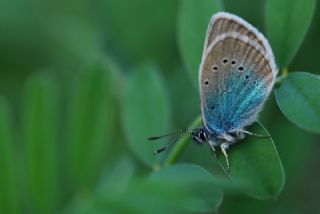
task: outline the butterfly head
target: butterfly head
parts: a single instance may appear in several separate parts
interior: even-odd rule
[[[202,127],[199,127],[201,128],[198,128],[193,131],[192,131],[191,135],[194,142],[199,144],[204,143],[206,143],[208,140],[209,134],[206,128]]]
[[[195,143],[200,144],[208,142],[210,136],[211,136],[208,130],[204,127],[198,127],[200,128],[192,129],[182,129],[171,132],[170,133],[154,137],[150,137],[149,140],[154,141],[154,140],[158,140],[163,138],[171,136],[171,135],[180,134],[180,136],[173,141],[171,142],[167,145],[161,148],[154,151],[154,154],[158,154],[168,149],[178,142],[184,137],[188,135],[190,135]]]

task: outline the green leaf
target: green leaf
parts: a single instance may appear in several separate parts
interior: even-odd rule
[[[282,112],[288,119],[299,127],[311,132],[320,133],[320,80],[319,76],[308,73],[302,72],[295,72],[289,74],[287,78],[283,81],[280,87],[275,91],[276,101]]]
[[[165,182],[170,186],[168,187],[174,188],[177,192],[184,193],[182,198],[177,199],[176,203],[181,203],[181,206],[185,209],[194,212],[211,212],[217,209],[221,203],[223,198],[223,193],[221,189],[217,184],[214,177],[207,171],[199,166],[195,165],[187,164],[178,164],[172,166],[166,167],[152,173],[151,175],[151,179],[156,181]]]
[[[199,67],[201,60],[205,37],[207,29],[211,16],[215,13],[219,11],[223,10],[222,4],[220,0],[181,0],[180,11],[178,22],[178,42],[181,56],[186,67],[188,73],[192,81],[197,88],[198,84],[198,73]]]
[[[180,199],[183,195],[181,192],[177,192],[169,183],[162,180],[158,181],[152,181],[147,177],[142,177],[133,172],[135,168],[134,163],[131,159],[124,157],[106,169],[106,174],[102,177],[101,181],[97,187],[95,197],[90,206],[90,213],[96,213],[93,211],[101,211],[97,213],[137,213],[135,214],[153,213],[157,214],[164,213],[178,213],[178,206],[175,202],[176,199]],[[81,200],[80,203],[74,204],[74,207],[83,207]]]
[[[122,97],[122,116],[124,132],[132,151],[144,162],[149,165],[156,164],[160,156],[152,154],[154,150],[159,147],[158,143],[151,142],[147,140],[149,136],[157,135],[164,132],[167,132],[169,125],[169,109],[168,98],[165,89],[165,85],[158,70],[154,67],[150,66],[146,66],[139,69],[137,68],[134,72],[129,75],[127,83],[124,89],[124,93]]]
[[[315,0],[267,0],[266,3],[266,18],[267,34],[274,52],[275,52],[276,60],[281,67],[285,67],[289,65],[292,60],[297,52],[301,44],[310,24],[314,12],[315,4]]]
[[[112,213],[112,206],[104,206],[109,200],[113,202],[116,201],[125,206],[126,201],[133,201],[130,199],[122,202],[122,198],[127,192],[128,186],[133,184],[132,180],[135,178],[133,175],[135,168],[134,161],[130,158],[125,156],[113,161],[113,162],[110,166],[105,168],[105,171],[101,177],[95,188],[94,194],[79,194],[74,197],[63,211],[62,213],[66,214],[73,213],[95,213],[99,214],[106,213]],[[129,210],[124,213],[134,213]],[[118,211],[117,213],[122,213]]]
[[[57,180],[58,176],[57,163],[57,111],[58,107],[57,98],[57,89],[54,81],[48,76],[44,74],[38,74],[31,77],[26,84],[25,90],[24,111],[22,125],[25,144],[26,150],[26,158],[28,178],[29,183],[28,187],[31,194],[31,200],[37,213],[50,213],[54,212],[57,200]]]
[[[271,137],[263,139],[251,136],[247,136],[245,139],[230,147],[228,153],[230,164],[230,172],[228,175],[232,182],[253,197],[260,199],[273,198],[279,195],[283,188],[285,180],[283,166],[273,141]],[[267,137],[269,134],[265,128],[260,124],[256,123],[247,130]],[[225,157],[218,151],[218,158],[221,164],[226,171]]]
[[[112,140],[115,121],[115,113],[114,90],[115,92],[113,69],[103,60],[98,60],[86,67],[77,80],[73,92],[70,105],[68,122],[69,126],[68,138],[70,153],[70,169],[72,181],[76,187],[89,188],[97,177],[103,164],[108,145]]]
[[[194,165],[181,164],[169,167],[153,172],[149,178],[137,176],[133,176],[133,170],[132,161],[126,158],[114,164],[113,170],[108,170],[106,175],[100,184],[97,188],[97,193],[89,211],[100,210],[98,213],[135,213],[139,214],[150,213],[192,213],[189,211],[212,211],[220,205],[223,195],[221,189],[217,184],[214,177],[205,170],[198,166]],[[74,205],[82,207],[82,201]]]
[[[102,195],[99,195],[94,202],[95,202],[92,207],[92,210],[100,210],[99,214],[100,213],[109,213],[116,214],[120,213],[141,214],[147,214],[151,213],[158,214],[167,213],[171,214],[180,213],[181,208],[179,206],[175,201],[183,198],[183,193],[175,190],[168,182],[160,181],[155,182],[148,179],[143,178],[139,177],[135,177],[135,179],[131,179],[125,191],[122,195],[113,196],[112,191],[102,197]]]
[[[0,213],[11,213],[13,214],[20,213],[17,201],[17,191],[16,184],[17,186],[15,172],[16,167],[13,155],[13,144],[12,133],[13,135],[11,113],[9,109],[7,101],[1,97],[0,100],[0,187],[1,191],[0,198]]]
[[[275,142],[280,142],[276,145],[278,150],[285,169],[287,179],[286,186],[292,185],[296,186],[296,179],[293,179],[304,173],[305,168],[309,163],[309,157],[313,155],[314,149],[317,144],[312,143],[316,140],[313,135],[311,135],[303,130],[299,128],[292,123],[287,120],[283,115],[276,115],[277,121],[272,123],[269,130],[273,134],[273,138]],[[281,114],[280,111],[276,114]]]

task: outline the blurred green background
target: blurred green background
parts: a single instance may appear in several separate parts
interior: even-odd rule
[[[174,0],[151,1],[145,0],[71,0],[67,1],[31,0],[0,0],[0,7],[0,124],[0,213],[186,213],[175,203],[182,193],[175,190],[175,183],[149,182],[149,173],[158,168],[165,155],[154,158],[152,151],[163,144],[152,144],[146,141],[147,137],[174,129],[188,127],[200,113],[198,92],[186,70],[178,46],[178,20],[182,1]],[[227,191],[217,211],[207,209],[204,213],[320,213],[320,174],[319,137],[299,129],[284,117],[277,106],[272,94],[260,116],[262,122],[273,138],[283,163],[286,175],[286,182],[283,192],[275,199],[261,200],[255,199],[238,190]],[[320,47],[320,4],[317,4],[311,25],[302,45],[288,70],[306,71],[316,74],[320,71],[319,51]],[[265,33],[264,12],[265,0],[224,0],[224,10],[239,15]],[[178,162],[198,164],[214,174],[217,166],[207,147],[190,144],[179,158]]]

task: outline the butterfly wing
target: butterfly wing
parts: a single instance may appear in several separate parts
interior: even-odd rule
[[[219,36],[225,33],[229,33],[234,32],[243,35],[245,35],[258,46],[262,53],[267,53],[270,49],[270,47],[264,36],[255,28],[252,25],[241,18],[232,14],[224,12],[219,12],[212,16],[208,28],[205,41],[204,53],[210,44],[212,44],[213,40]]]
[[[202,116],[204,124],[209,131],[221,133],[240,129],[250,124],[255,121],[258,113],[261,109],[269,94],[273,86],[277,72],[272,51],[267,41],[263,35],[243,20],[233,15],[225,13],[219,13],[211,19],[206,39],[203,56],[199,74],[201,107]],[[225,17],[232,17],[229,20]]]

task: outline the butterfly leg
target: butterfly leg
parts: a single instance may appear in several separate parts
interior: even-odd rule
[[[250,132],[246,130],[240,129],[239,132],[250,135],[250,136],[254,136],[260,138],[270,138],[271,136],[270,135],[266,136],[254,133]]]
[[[225,157],[227,166],[227,172],[229,175],[230,170],[230,166],[228,157],[227,150],[229,148],[230,144],[227,142],[225,142],[221,144],[220,147],[222,152]]]
[[[246,135],[244,134],[246,133],[242,132],[243,131],[239,129],[233,132],[236,136],[237,140],[238,141],[244,139]]]
[[[216,151],[212,142],[210,140],[208,143],[210,147],[210,151],[211,153],[214,157],[215,159],[216,157]]]

